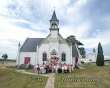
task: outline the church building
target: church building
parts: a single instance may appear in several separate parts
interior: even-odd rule
[[[30,64],[34,65],[39,64],[45,64],[52,63],[56,64],[59,63],[63,64],[66,63],[64,64],[69,64],[74,65],[76,57],[77,59],[78,57],[78,62],[80,63],[81,56],[78,48],[80,44],[81,45],[82,45],[80,41],[79,43],[78,39],[74,44],[70,43],[67,39],[63,38],[59,32],[60,31],[59,26],[59,21],[56,15],[55,11],[54,11],[52,16],[50,20],[50,29],[49,27],[50,32],[49,35],[45,38],[27,38],[24,43],[19,49],[19,53],[17,61],[17,65],[26,64]]]

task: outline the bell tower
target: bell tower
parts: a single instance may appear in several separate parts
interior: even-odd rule
[[[52,17],[50,20],[50,31],[55,31],[59,32],[59,26],[58,28],[59,23],[59,19],[58,21],[56,14],[54,9],[54,11]]]

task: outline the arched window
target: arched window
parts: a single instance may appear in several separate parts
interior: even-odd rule
[[[55,49],[53,49],[51,53],[51,55],[57,55],[57,53]]]
[[[66,61],[66,54],[64,53],[62,53],[62,61]]]
[[[42,56],[42,61],[47,61],[47,54],[44,52]]]

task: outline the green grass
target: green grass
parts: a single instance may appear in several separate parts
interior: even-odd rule
[[[79,69],[75,70],[71,73],[63,74],[56,74],[55,77],[55,88],[110,88],[110,65],[108,66],[98,67],[92,64],[88,64],[90,65],[86,65],[82,66],[86,69]],[[38,76],[32,75],[28,75],[16,72],[15,69],[9,68],[1,68],[0,66],[0,88],[45,88],[46,83],[47,81],[47,77]]]
[[[0,69],[0,88],[45,88],[46,83],[47,79],[47,77],[38,76],[32,75],[28,75],[16,72],[14,71],[16,70],[8,69]]]
[[[75,70],[71,73],[65,74],[56,74],[55,83],[55,88],[110,88],[110,66],[96,67],[98,66],[92,65],[84,65],[83,67],[86,69],[81,69]]]

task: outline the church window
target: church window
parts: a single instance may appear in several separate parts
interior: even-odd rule
[[[43,61],[47,61],[47,54],[45,53],[43,53],[43,58],[42,59]]]
[[[62,61],[66,61],[66,54],[64,53],[62,53]]]

